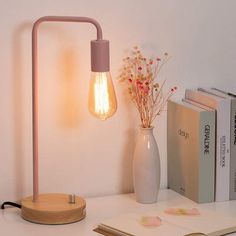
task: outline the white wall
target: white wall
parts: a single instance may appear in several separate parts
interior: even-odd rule
[[[131,166],[136,134],[139,126],[138,115],[133,108],[116,78],[126,49],[139,44],[147,55],[160,55],[167,50],[172,56],[172,60],[166,65],[161,78],[167,78],[169,85],[176,85],[180,88],[176,97],[182,97],[185,87],[210,86],[217,86],[232,92],[236,91],[235,77],[236,73],[236,17],[235,13],[236,1],[212,0],[199,1],[195,0],[145,0],[121,0],[117,1],[105,0],[94,1],[90,0],[39,0],[1,0],[0,42],[0,69],[1,73],[0,86],[0,131],[0,200],[18,200],[24,196],[31,195],[32,183],[31,88],[31,30],[33,22],[38,18],[45,15],[64,15],[89,16],[98,20],[103,27],[104,35],[111,43],[111,70],[117,94],[119,107],[116,116],[105,122],[94,119],[88,112],[87,105],[90,59],[89,50],[89,40],[96,38],[93,26],[76,24],[48,23],[40,26],[40,162],[41,192],[59,192],[78,193],[85,196],[101,195],[132,191],[132,179]],[[166,113],[155,121],[155,133],[160,149],[162,169],[162,187],[166,187]]]

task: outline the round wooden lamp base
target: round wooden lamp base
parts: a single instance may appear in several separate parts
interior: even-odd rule
[[[76,196],[75,199],[75,203],[69,203],[69,194],[41,194],[36,202],[32,202],[32,196],[25,198],[21,201],[22,207],[21,215],[23,219],[34,223],[45,224],[54,224],[52,225],[60,224],[64,224],[73,223],[81,220],[85,218],[86,213],[85,209],[86,207],[86,203],[84,199],[80,197]]]

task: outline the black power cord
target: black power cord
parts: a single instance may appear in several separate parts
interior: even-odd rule
[[[5,205],[13,206],[14,207],[21,208],[21,205],[13,202],[7,202],[9,201],[5,202],[1,205],[1,209],[5,209]]]

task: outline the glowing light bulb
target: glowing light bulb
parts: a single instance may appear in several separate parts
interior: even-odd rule
[[[116,112],[117,106],[116,98],[110,73],[108,72],[92,72],[90,83],[89,94],[89,110],[91,114],[98,118],[102,120],[104,120],[110,117]]]

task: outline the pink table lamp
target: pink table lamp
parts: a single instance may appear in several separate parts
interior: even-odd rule
[[[33,196],[22,199],[22,209],[21,214],[24,219],[34,223],[47,224],[63,224],[75,222],[85,218],[85,213],[86,203],[84,199],[78,196],[73,195],[53,193],[45,194],[39,194],[38,145],[38,49],[37,44],[38,26],[44,22],[74,22],[91,23],[96,27],[97,33],[97,39],[91,41],[91,68],[92,74],[90,82],[89,95],[89,111],[96,117],[104,120],[112,116],[116,112],[117,106],[115,93],[109,70],[109,41],[103,40],[101,27],[98,22],[93,19],[85,17],[55,16],[47,16],[39,19],[34,23],[32,34],[32,67],[33,113]]]

